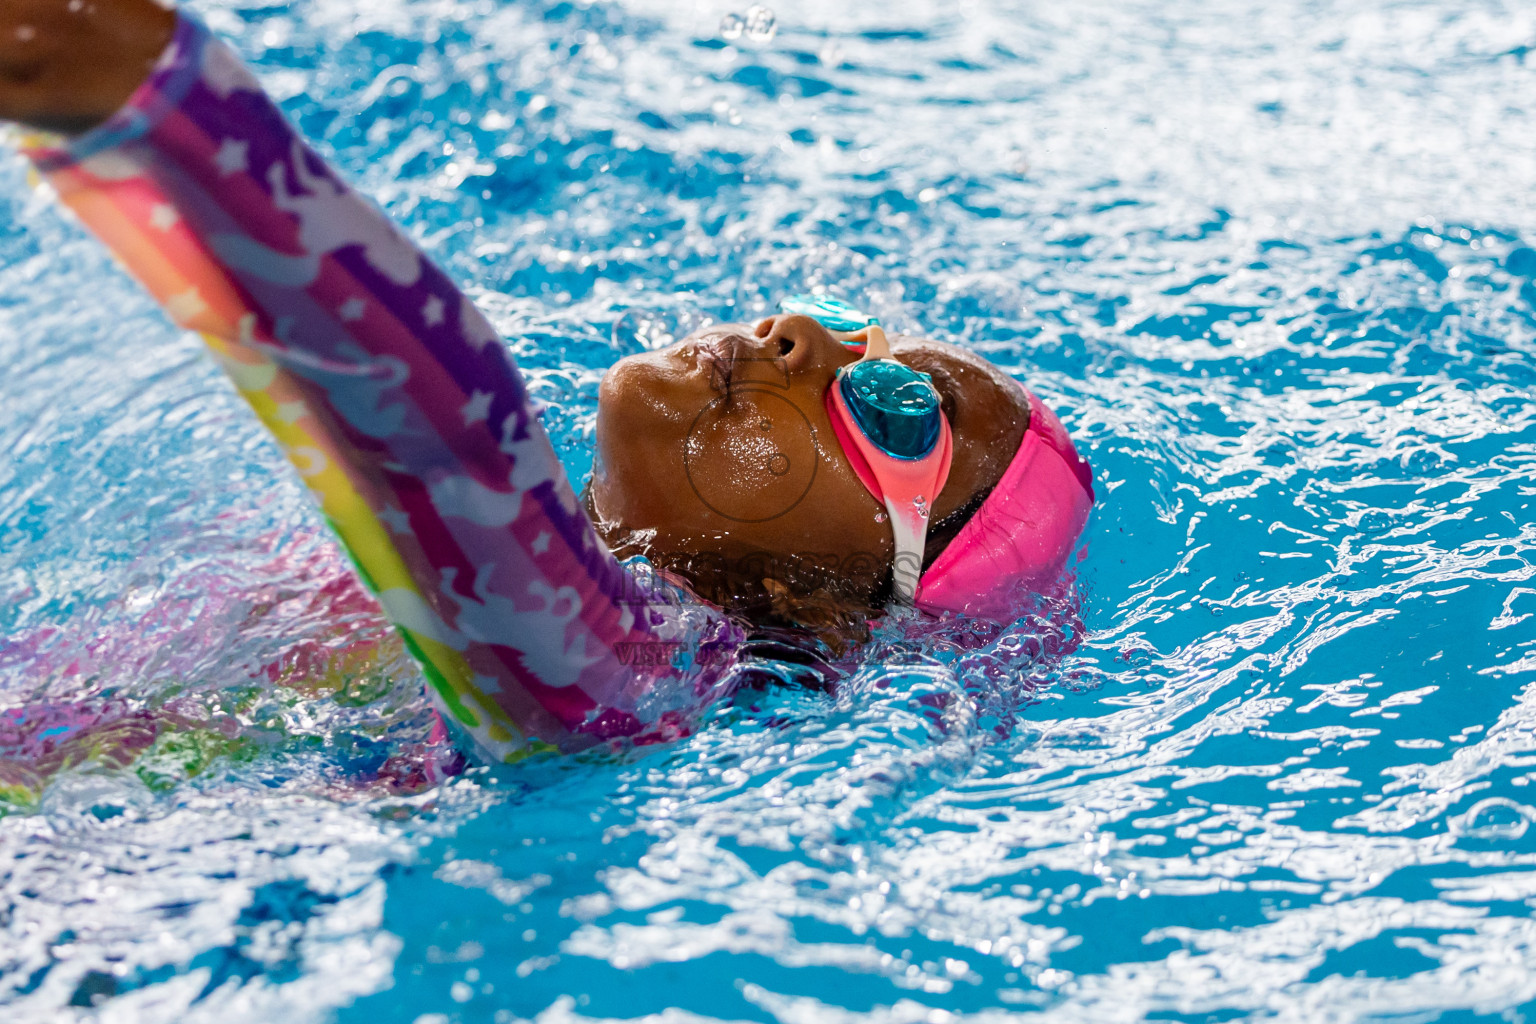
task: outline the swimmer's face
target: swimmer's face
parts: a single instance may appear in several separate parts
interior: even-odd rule
[[[729,324],[704,329],[666,349],[624,358],[607,373],[600,388],[596,433],[597,453],[588,507],[606,541],[622,556],[645,553],[655,564],[683,576],[703,597],[744,610],[771,610],[791,618],[805,606],[870,609],[884,597],[895,545],[883,508],[859,481],[834,435],[824,399],[838,368],[859,358],[812,318],[782,314],[748,326]],[[1027,424],[1027,405],[1019,388],[1001,371],[969,353],[937,342],[896,342],[898,359],[933,376],[954,433],[954,457],[948,483],[933,504],[935,529],[992,487],[1011,461]]]

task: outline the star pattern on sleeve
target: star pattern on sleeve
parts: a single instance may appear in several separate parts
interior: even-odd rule
[[[425,323],[430,327],[439,326],[445,321],[445,306],[441,298],[433,294],[426,302],[423,307],[422,312]]]
[[[199,315],[206,311],[207,305],[197,290],[193,288],[181,294],[171,297],[164,302],[164,307],[167,312],[178,325],[185,325]]]
[[[308,413],[308,408],[303,401],[299,401],[279,404],[276,409],[277,419],[286,424],[294,424]]]
[[[249,172],[249,142],[241,139],[226,138],[213,158],[213,162],[223,176],[227,177],[234,174]]]
[[[403,511],[392,506],[387,506],[377,514],[377,519],[392,532],[399,535],[407,535],[411,532],[409,515]]]
[[[180,216],[174,207],[168,204],[157,204],[152,208],[149,218],[150,225],[160,231],[168,231],[175,227],[180,221]]]
[[[494,395],[490,392],[475,390],[468,402],[460,409],[466,426],[487,420]]]

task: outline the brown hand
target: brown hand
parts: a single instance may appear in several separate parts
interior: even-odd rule
[[[71,133],[88,130],[112,115],[142,83],[174,33],[175,13],[150,0],[0,0],[0,120],[16,121],[34,128]]]

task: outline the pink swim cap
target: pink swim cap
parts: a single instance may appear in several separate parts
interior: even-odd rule
[[[1030,422],[1018,452],[988,498],[921,577],[915,604],[931,613],[956,612],[1007,621],[1018,617],[1021,598],[1026,592],[1042,590],[1059,576],[1085,525],[1095,499],[1090,465],[1078,454],[1060,420],[1028,391]]]

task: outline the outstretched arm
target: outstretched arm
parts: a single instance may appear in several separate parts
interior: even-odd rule
[[[626,576],[586,520],[539,421],[512,358],[478,310],[373,204],[353,193],[297,135],[232,51],[191,18],[167,15],[149,0],[6,0],[0,36],[18,41],[0,48],[0,115],[51,128],[95,127],[74,139],[29,141],[27,153],[79,217],[112,248],[179,325],[199,332],[293,461],[390,617],[422,664],[444,716],[498,761],[546,744],[570,750],[607,737],[667,730],[673,712],[702,695],[722,674],[733,633],[719,615]],[[77,92],[55,60],[79,68],[84,51],[120,65]],[[38,13],[35,24],[14,16],[13,4]]]

